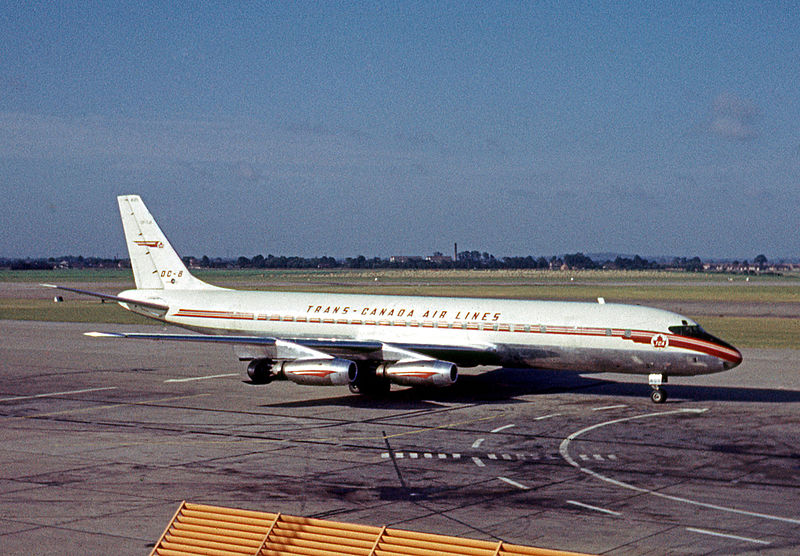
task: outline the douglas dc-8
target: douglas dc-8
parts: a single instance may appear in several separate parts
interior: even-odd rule
[[[112,295],[59,286],[49,286],[115,301],[130,311],[201,334],[87,332],[90,336],[119,338],[207,342],[233,344],[241,361],[250,361],[246,372],[254,383],[266,383],[279,378],[310,385],[349,385],[351,392],[372,395],[387,393],[391,384],[414,386],[448,386],[457,381],[458,368],[482,365],[591,372],[612,372],[648,375],[654,403],[664,402],[667,394],[661,386],[669,377],[706,374],[729,370],[743,360],[738,349],[704,331],[695,321],[679,314],[642,306],[596,302],[569,302],[441,297],[239,291],[207,284],[190,273],[137,194],[117,197],[136,288]]]

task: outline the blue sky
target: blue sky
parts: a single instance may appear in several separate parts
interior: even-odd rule
[[[648,3],[301,3],[77,4],[19,2],[0,9],[0,220],[0,256],[126,255],[114,196],[139,192],[182,255],[234,256],[255,254],[337,256],[450,253],[453,245],[503,255],[554,255],[580,251],[750,259],[762,252],[771,259],[800,258],[800,11],[795,4],[750,2]]]

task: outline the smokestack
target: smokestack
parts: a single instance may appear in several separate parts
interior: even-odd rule
[[[453,261],[456,262],[457,260],[457,253],[458,255],[457,246],[457,242],[454,242],[454,256]]]

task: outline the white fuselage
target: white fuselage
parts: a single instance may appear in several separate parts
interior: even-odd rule
[[[644,374],[691,375],[719,372],[733,367],[742,360],[738,350],[710,336],[699,338],[676,333],[669,327],[697,326],[694,321],[675,313],[648,307],[618,304],[462,298],[309,293],[290,293],[224,290],[152,290],[139,289],[122,292],[119,297],[159,303],[170,307],[161,320],[186,328],[212,334],[237,334],[288,339],[316,339],[370,341],[413,347],[415,351],[446,359],[462,366],[485,364],[586,371],[608,371]],[[455,349],[443,357],[436,346],[451,346]],[[457,352],[460,346],[474,351]],[[482,357],[474,357],[480,349],[485,353]]]

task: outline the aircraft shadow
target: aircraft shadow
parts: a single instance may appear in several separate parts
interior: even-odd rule
[[[393,389],[386,397],[376,398],[351,394],[270,404],[263,407],[295,407],[338,406],[358,408],[386,408],[406,410],[423,409],[434,409],[444,403],[529,403],[522,396],[584,392],[599,397],[629,397],[642,400],[649,400],[650,388],[644,377],[634,377],[635,382],[624,382],[604,378],[598,375],[588,375],[575,372],[505,368],[499,368],[476,375],[462,375],[453,386],[445,388],[411,388]],[[666,405],[684,402],[721,401],[736,402],[783,403],[800,402],[800,391],[780,389],[727,386],[700,386],[688,384],[670,383],[664,386],[670,396]],[[687,376],[686,381],[690,382],[692,378]]]

